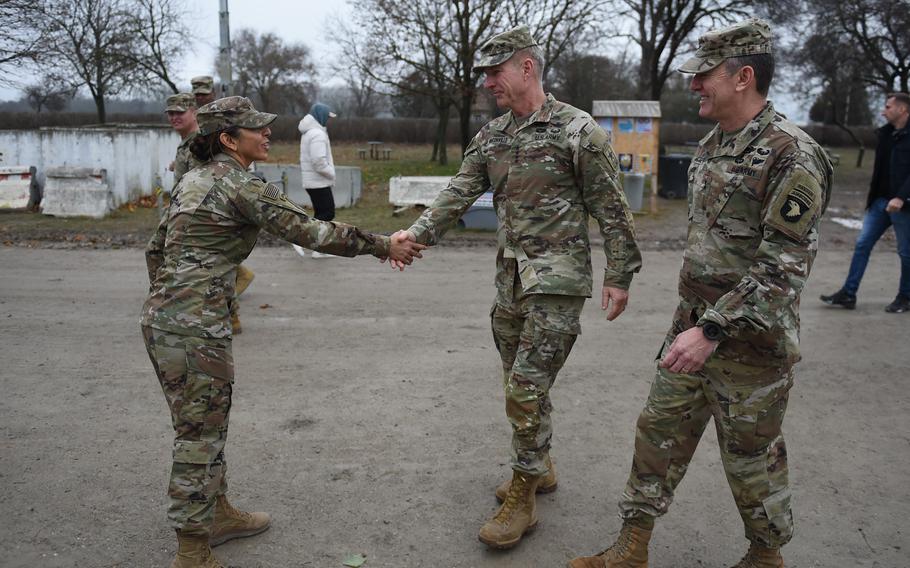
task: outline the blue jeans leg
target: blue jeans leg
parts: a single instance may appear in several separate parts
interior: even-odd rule
[[[854,252],[847,278],[843,287],[844,291],[852,295],[856,294],[868,263],[871,252],[876,243],[891,224],[891,216],[884,210],[888,200],[883,197],[875,200],[865,214],[861,231],[856,243]]]
[[[891,221],[893,225],[896,235],[898,252],[900,258],[901,266],[899,286],[899,293],[906,298],[910,298],[910,212],[898,211],[890,214]]]

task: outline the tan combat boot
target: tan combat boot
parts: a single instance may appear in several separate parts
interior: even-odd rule
[[[214,547],[233,539],[252,536],[263,532],[270,527],[270,517],[267,513],[261,512],[250,513],[238,510],[229,503],[225,495],[219,495],[216,501],[214,517],[210,538],[210,544]]]
[[[768,548],[752,543],[746,555],[733,568],[784,568],[784,563],[779,548]]]
[[[223,564],[215,557],[210,547],[208,535],[189,535],[183,534],[179,531],[177,532],[178,544],[178,550],[175,558],[171,565],[171,568],[225,568]]]
[[[554,465],[550,457],[548,455],[544,460],[548,468],[548,473],[541,478],[536,490],[536,494],[541,494],[554,492],[557,488],[557,478]],[[509,490],[512,480],[508,478],[498,486],[495,493],[498,501],[500,502],[504,501]]]
[[[590,557],[579,557],[568,563],[568,568],[647,568],[648,552],[648,545],[652,531],[648,530],[627,523],[622,526],[621,531],[613,545],[596,556]]]
[[[238,297],[247,289],[255,277],[255,274],[249,269],[242,265],[238,265],[237,269],[237,273],[235,295]]]
[[[518,544],[524,534],[534,529],[537,524],[535,493],[542,476],[532,476],[515,470],[506,498],[493,518],[482,527],[479,533],[479,539],[489,546],[501,549],[508,549]]]
[[[233,335],[237,335],[242,333],[242,326],[239,317],[238,310],[235,308],[231,313],[231,323],[232,331]]]

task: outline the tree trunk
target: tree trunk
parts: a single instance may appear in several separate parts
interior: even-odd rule
[[[447,101],[439,110],[439,120],[437,128],[436,144],[434,152],[437,162],[441,165],[448,165],[446,140],[449,115],[449,105]]]
[[[465,89],[461,99],[461,106],[459,110],[461,145],[461,151],[463,155],[472,139],[471,126],[472,105],[474,96],[474,89]]]
[[[100,95],[93,95],[94,102],[95,102],[98,119],[100,124],[106,124],[106,112],[104,96],[99,94]]]
[[[654,49],[652,45],[643,44],[641,47],[642,57],[638,73],[638,82],[637,95],[640,100],[646,100],[652,96],[652,83],[653,71],[656,66],[654,60]]]

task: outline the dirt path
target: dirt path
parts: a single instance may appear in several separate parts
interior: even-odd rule
[[[222,559],[239,567],[339,567],[347,554],[366,554],[366,568],[455,567],[558,567],[575,554],[595,552],[609,543],[619,527],[615,506],[630,466],[634,421],[647,395],[655,354],[674,307],[679,251],[648,252],[627,313],[610,325],[591,301],[583,314],[583,332],[553,392],[560,490],[540,499],[541,527],[513,552],[491,553],[475,539],[480,524],[495,510],[493,488],[507,473],[508,427],[503,415],[496,353],[487,327],[492,296],[493,252],[491,246],[438,248],[411,273],[397,274],[370,259],[301,260],[287,247],[257,249],[248,262],[258,276],[241,305],[245,331],[234,343],[237,374],[228,453],[232,494],[240,506],[256,505],[273,513],[274,527],[262,536],[219,547]],[[147,284],[140,250],[38,250],[3,246],[0,251],[0,355],[2,458],[0,462],[0,565],[7,567],[146,567],[168,565],[176,544],[165,520],[165,490],[170,452],[167,411],[138,332],[138,312]],[[897,260],[891,251],[874,254],[857,311],[846,312],[823,307],[815,298],[840,284],[849,250],[823,249],[805,294],[802,311],[805,360],[800,364],[786,423],[798,536],[785,550],[788,567],[905,567],[910,540],[903,520],[910,493],[906,480],[910,467],[906,341],[910,316],[883,313],[897,280]],[[709,428],[670,514],[659,523],[652,549],[652,568],[723,567],[735,563],[744,549],[741,526],[720,467],[715,435]]]

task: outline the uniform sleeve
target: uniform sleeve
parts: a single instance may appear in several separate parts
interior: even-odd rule
[[[416,237],[418,243],[430,245],[436,245],[448,229],[455,225],[464,213],[490,186],[485,160],[482,154],[478,134],[471,142],[465,152],[460,169],[447,186],[409,229]]]
[[[817,251],[819,220],[827,205],[831,176],[830,169],[819,167],[811,157],[803,154],[780,169],[769,186],[763,211],[762,227],[763,237],[749,271],[733,289],[722,297],[699,319],[698,326],[708,322],[716,323],[731,337],[743,331],[767,331],[772,328],[786,309],[798,299],[807,279]]]
[[[154,286],[157,276],[158,271],[164,263],[164,248],[166,240],[167,223],[169,215],[169,209],[165,209],[154,232],[145,249],[145,255],[147,266],[150,287]]]
[[[597,222],[604,241],[604,250],[607,260],[604,278],[604,286],[628,289],[635,273],[642,267],[642,257],[634,237],[634,225],[627,201],[618,181],[618,163],[605,132],[592,123],[586,126],[581,138],[576,160],[576,170],[581,186],[584,203],[588,212]]]
[[[390,249],[390,237],[373,234],[343,223],[321,221],[310,217],[303,208],[292,201],[273,184],[267,184],[255,179],[250,179],[238,193],[235,204],[242,214],[252,223],[264,230],[280,238],[307,248],[334,255],[351,257],[363,254],[371,254],[377,257],[388,256]]]

